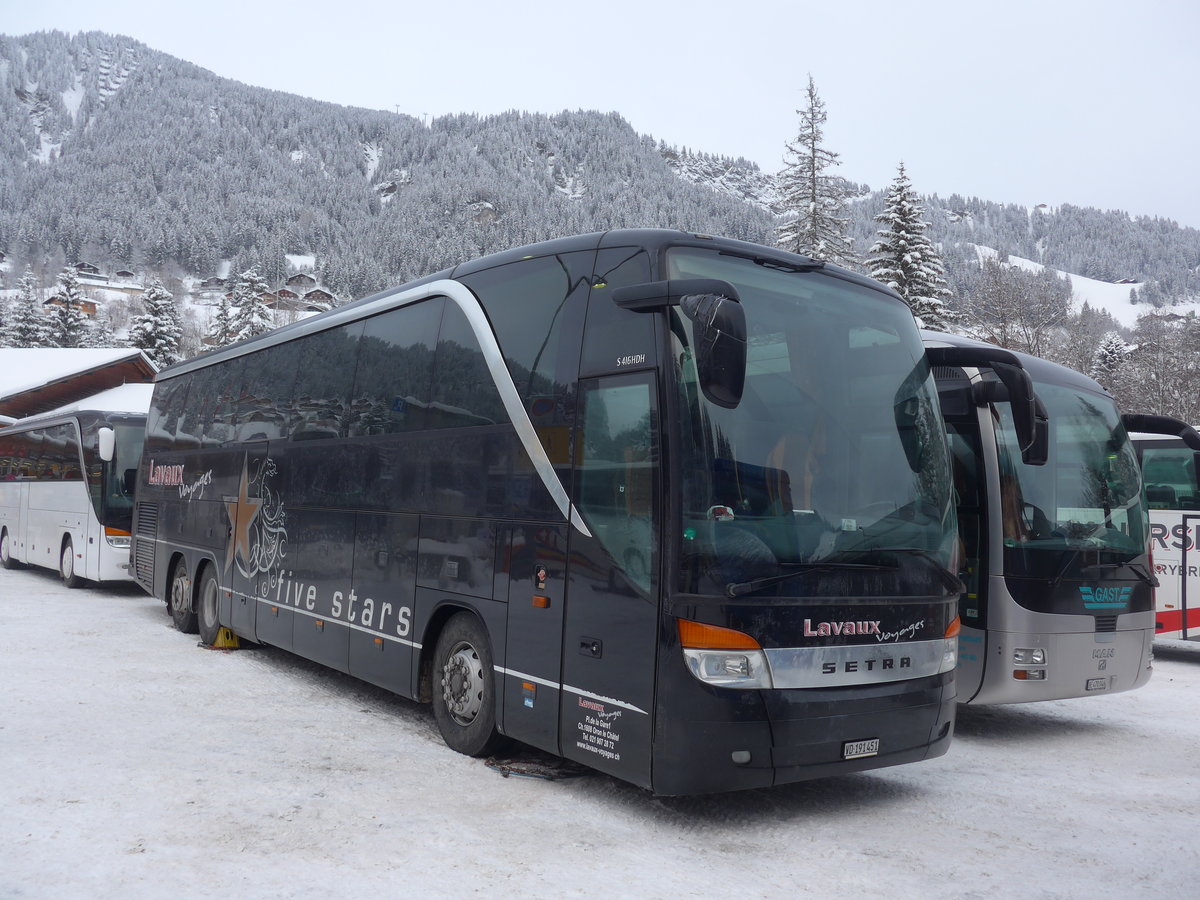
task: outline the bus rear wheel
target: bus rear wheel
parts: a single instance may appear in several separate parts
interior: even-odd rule
[[[494,753],[504,741],[496,729],[495,709],[496,697],[495,675],[490,647],[485,631],[477,618],[469,613],[458,613],[449,620],[439,636],[436,646],[433,671],[434,681],[432,693],[435,718],[444,741],[451,749],[469,756],[480,757]]]
[[[5,569],[15,569],[21,566],[12,556],[11,538],[6,527],[0,531],[0,565]]]
[[[170,582],[168,604],[173,623],[177,630],[186,634],[193,634],[198,632],[197,617],[192,604],[191,584],[185,563],[181,558],[174,566]]]
[[[68,588],[76,588],[82,585],[84,580],[75,573],[75,557],[72,539],[68,536],[64,541],[61,549],[59,574],[64,585]]]
[[[212,565],[203,567],[197,601],[197,620],[200,639],[205,645],[212,646],[217,642],[221,628],[219,621],[219,587]]]

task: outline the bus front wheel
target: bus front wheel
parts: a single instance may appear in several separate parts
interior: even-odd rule
[[[172,573],[169,592],[169,609],[173,623],[177,630],[186,634],[193,634],[198,632],[197,617],[192,605],[191,586],[185,562],[181,559],[176,564]]]
[[[208,646],[214,645],[218,638],[221,627],[219,621],[219,587],[212,566],[208,565],[203,568],[203,574],[200,581],[197,604],[198,609],[197,614],[198,630],[201,641]]]
[[[451,749],[469,756],[480,757],[492,754],[503,742],[496,729],[495,710],[495,676],[489,642],[486,634],[478,619],[470,613],[460,613],[449,619],[436,644],[434,666],[433,703],[435,718],[444,741]]]
[[[73,543],[70,537],[66,537],[63,543],[60,556],[60,565],[59,574],[64,585],[68,588],[76,588],[82,585],[84,579],[77,575],[75,569],[75,555],[73,549]]]

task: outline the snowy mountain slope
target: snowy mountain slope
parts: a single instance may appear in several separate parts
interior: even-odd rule
[[[1052,269],[1060,277],[1066,277],[1072,284],[1073,311],[1078,312],[1085,302],[1093,309],[1107,311],[1123,327],[1133,329],[1139,316],[1155,312],[1156,308],[1148,304],[1131,304],[1130,293],[1133,289],[1140,291],[1145,285],[1140,282],[1115,284]],[[1200,300],[1163,307],[1160,312],[1182,315],[1193,313],[1200,314]],[[1039,263],[1016,256],[1008,256],[1010,265],[1035,274],[1048,268]],[[995,249],[974,244],[980,260],[999,256]]]

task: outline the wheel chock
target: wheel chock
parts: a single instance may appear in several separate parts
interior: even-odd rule
[[[240,645],[238,637],[227,627],[220,628],[216,639],[212,645],[212,649],[231,650],[239,649]]]

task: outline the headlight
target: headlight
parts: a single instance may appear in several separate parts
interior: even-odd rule
[[[677,623],[686,666],[697,679],[708,684],[741,689],[771,688],[773,684],[765,654],[756,640],[743,632],[678,618]]]

